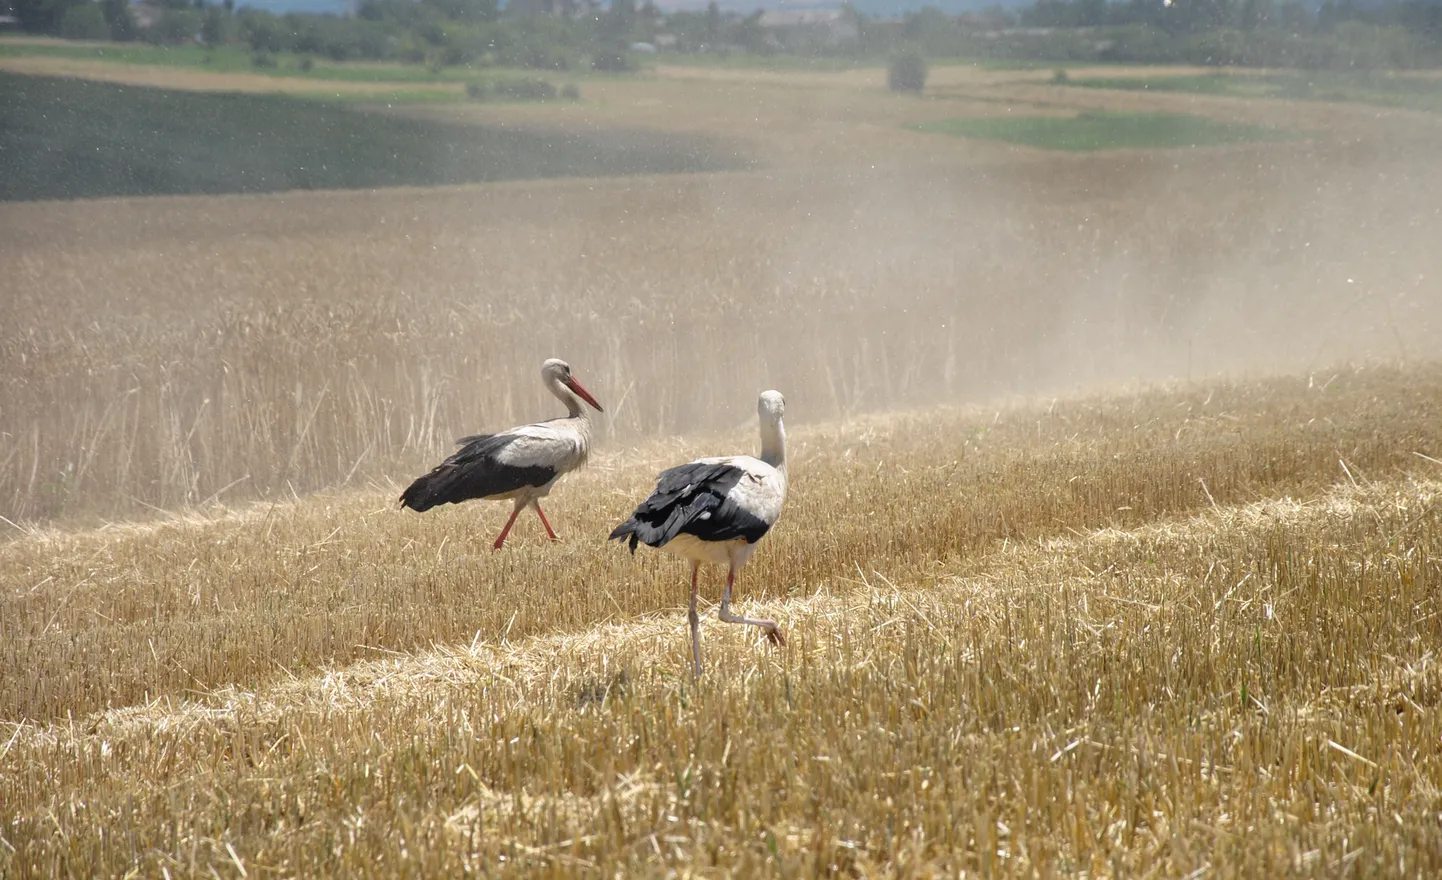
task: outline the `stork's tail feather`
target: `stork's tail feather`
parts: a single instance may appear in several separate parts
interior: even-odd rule
[[[409,507],[418,512],[423,512],[445,502],[446,491],[449,487],[448,473],[441,473],[438,469],[422,476],[413,481],[401,495],[398,502],[401,508]]]
[[[632,517],[612,531],[608,537],[608,540],[623,540],[629,537],[629,549],[634,556],[638,542],[638,538],[636,534],[636,529],[640,524]]]
[[[648,521],[644,514],[638,512],[612,532],[610,538],[615,539],[629,538],[629,546],[633,555],[640,542],[654,548],[660,548],[674,538],[679,531],[683,521],[673,521],[669,519],[663,519],[660,524]]]

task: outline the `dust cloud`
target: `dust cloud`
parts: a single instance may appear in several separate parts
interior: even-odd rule
[[[951,148],[897,127],[838,146],[833,131],[791,137],[768,162],[753,133],[753,170],[346,191],[7,204],[0,215],[8,310],[0,404],[10,428],[0,439],[0,509],[13,518],[58,514],[92,502],[105,512],[387,480],[432,460],[454,437],[546,417],[555,409],[535,376],[543,357],[564,356],[608,407],[599,440],[614,447],[664,436],[736,429],[752,418],[758,389],[784,389],[792,424],[844,419],[860,413],[1088,392],[1152,383],[1321,370],[1343,363],[1408,362],[1432,357],[1439,331],[1442,223],[1430,117],[1396,112],[1370,126],[1351,122],[1282,142],[1212,149],[1063,154],[1008,148]],[[58,495],[38,491],[36,474],[64,474],[70,488]]]

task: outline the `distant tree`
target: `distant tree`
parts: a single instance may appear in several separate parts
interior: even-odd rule
[[[1151,28],[1162,28],[1165,24],[1171,10],[1169,6],[1155,0],[1129,0],[1125,4],[1120,6],[1115,12],[1114,18],[1120,23],[1128,25],[1145,26]]]
[[[461,22],[487,22],[497,20],[499,13],[498,0],[421,0],[421,5],[434,12],[443,19]]]
[[[914,41],[920,41],[928,35],[947,28],[953,20],[937,7],[928,5],[913,13],[909,13],[903,17],[903,35],[908,39]]]
[[[1066,0],[1038,0],[1032,7],[1023,10],[1022,17],[1023,24],[1032,27],[1075,27],[1076,12],[1072,4]]]
[[[356,16],[362,19],[373,21],[405,21],[405,18],[394,13],[403,10],[412,10],[416,9],[416,4],[407,2],[404,7],[399,6],[392,0],[363,0],[356,8]]]
[[[279,53],[287,48],[289,35],[278,18],[270,13],[246,8],[237,17],[242,38],[255,53]]]
[[[60,36],[68,39],[89,40],[107,40],[110,36],[110,28],[105,19],[105,15],[97,3],[83,2],[66,8],[61,15],[58,28]]]
[[[1397,12],[1398,24],[1413,33],[1442,46],[1442,3],[1437,0],[1406,0],[1398,5]]]
[[[1288,0],[1277,9],[1276,16],[1278,22],[1284,31],[1294,34],[1310,33],[1313,28],[1314,20],[1310,9],[1299,0]]]
[[[142,33],[143,39],[147,42],[166,45],[176,45],[190,42],[196,38],[201,26],[201,15],[191,9],[167,9],[152,26]]]
[[[1275,15],[1272,0],[1242,0],[1238,15],[1238,25],[1242,30],[1250,32],[1267,25],[1273,21]]]
[[[925,59],[919,51],[910,50],[898,54],[891,59],[888,68],[888,86],[892,91],[922,93],[929,71]]]
[[[107,23],[110,39],[119,42],[128,42],[134,40],[138,35],[138,28],[130,6],[129,0],[103,0],[99,5]]]
[[[1082,27],[1101,27],[1107,25],[1109,17],[1107,0],[1076,0],[1076,25]]]
[[[506,16],[514,18],[525,18],[554,15],[556,9],[555,0],[510,0],[506,7]]]
[[[1340,23],[1352,20],[1356,17],[1356,9],[1354,5],[1346,0],[1339,2],[1326,1],[1319,7],[1317,17],[1317,31],[1321,33],[1331,33]]]
[[[598,35],[601,40],[628,44],[635,28],[637,16],[634,0],[612,0],[610,8],[602,17],[598,27]]]
[[[1242,7],[1246,0],[1174,0],[1173,9],[1180,3],[1191,15],[1188,32],[1195,33],[1216,29],[1233,28],[1240,23]]]
[[[766,41],[766,35],[760,23],[763,12],[759,10],[733,23],[727,28],[726,41],[749,51],[759,53],[765,53],[769,48]]]
[[[22,29],[29,32],[44,34],[57,34],[61,17],[69,7],[86,0],[12,0],[12,9]]]
[[[232,23],[230,16],[220,7],[212,6],[205,11],[201,24],[200,31],[201,42],[212,48],[229,42]]]
[[[721,16],[718,4],[713,0],[706,7],[703,35],[707,43],[714,45],[721,37]]]

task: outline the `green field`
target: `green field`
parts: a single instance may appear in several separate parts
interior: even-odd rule
[[[540,135],[520,131],[410,119],[312,100],[272,95],[182,92],[69,79],[0,74],[0,200],[66,199],[128,195],[249,193],[302,189],[333,189],[411,185],[442,185],[489,180],[696,171],[737,166],[704,140],[635,133]]]
[[[1037,148],[1070,151],[1089,151],[1130,148],[1179,148],[1230,144],[1287,137],[1283,132],[1258,126],[1218,122],[1204,118],[1177,114],[1086,111],[1070,117],[1049,116],[981,117],[946,120],[914,126],[914,130],[973,138],[1004,141]]]
[[[1375,73],[1351,75],[1309,72],[1304,73],[1248,74],[1220,74],[1137,77],[1091,77],[1071,80],[1069,84],[1080,87],[1118,90],[1179,92],[1243,98],[1269,98],[1295,100],[1348,101],[1392,107],[1442,112],[1442,80]]]

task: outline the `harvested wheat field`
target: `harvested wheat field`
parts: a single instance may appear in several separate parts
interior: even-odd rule
[[[856,873],[1321,874],[1424,875],[1438,867],[1439,708],[1436,502],[1442,374],[1430,366],[1155,391],[1003,410],[949,409],[795,430],[791,507],[741,582],[742,608],[777,615],[790,636],[784,650],[707,619],[705,678],[689,680],[682,564],[601,544],[659,465],[705,449],[745,447],[748,435],[616,453],[564,485],[551,507],[567,543],[551,547],[523,522],[512,547],[492,554],[486,541],[501,511],[455,508],[424,517],[396,511],[383,488],[83,532],[34,530],[3,545],[4,717],[12,718],[0,778],[7,871],[30,873],[389,873]]]
[[[414,105],[369,113],[648,148],[687,171],[334,191],[9,202],[0,214],[0,876],[617,876],[1430,876],[1442,869],[1442,608],[1441,216],[1431,117],[1363,106],[1068,89],[1035,74],[945,73],[927,100],[863,92],[877,71],[821,75],[663,69],[631,79],[597,79],[571,106]],[[716,620],[722,573],[703,573],[703,677],[691,677],[685,562],[644,548],[634,556],[604,538],[653,487],[657,470],[698,456],[756,451],[756,392],[786,393],[791,491],[781,518],[737,581],[737,611],[780,621],[786,646]],[[553,545],[527,514],[502,552],[489,547],[509,508],[478,502],[417,513],[396,509],[399,491],[467,435],[561,414],[536,378],[545,357],[563,356],[602,403],[590,465],[560,482],[545,509],[564,540]],[[1097,109],[1188,112],[1275,125],[1287,136],[1209,149],[1122,149],[1070,154],[918,129],[967,117]]]

